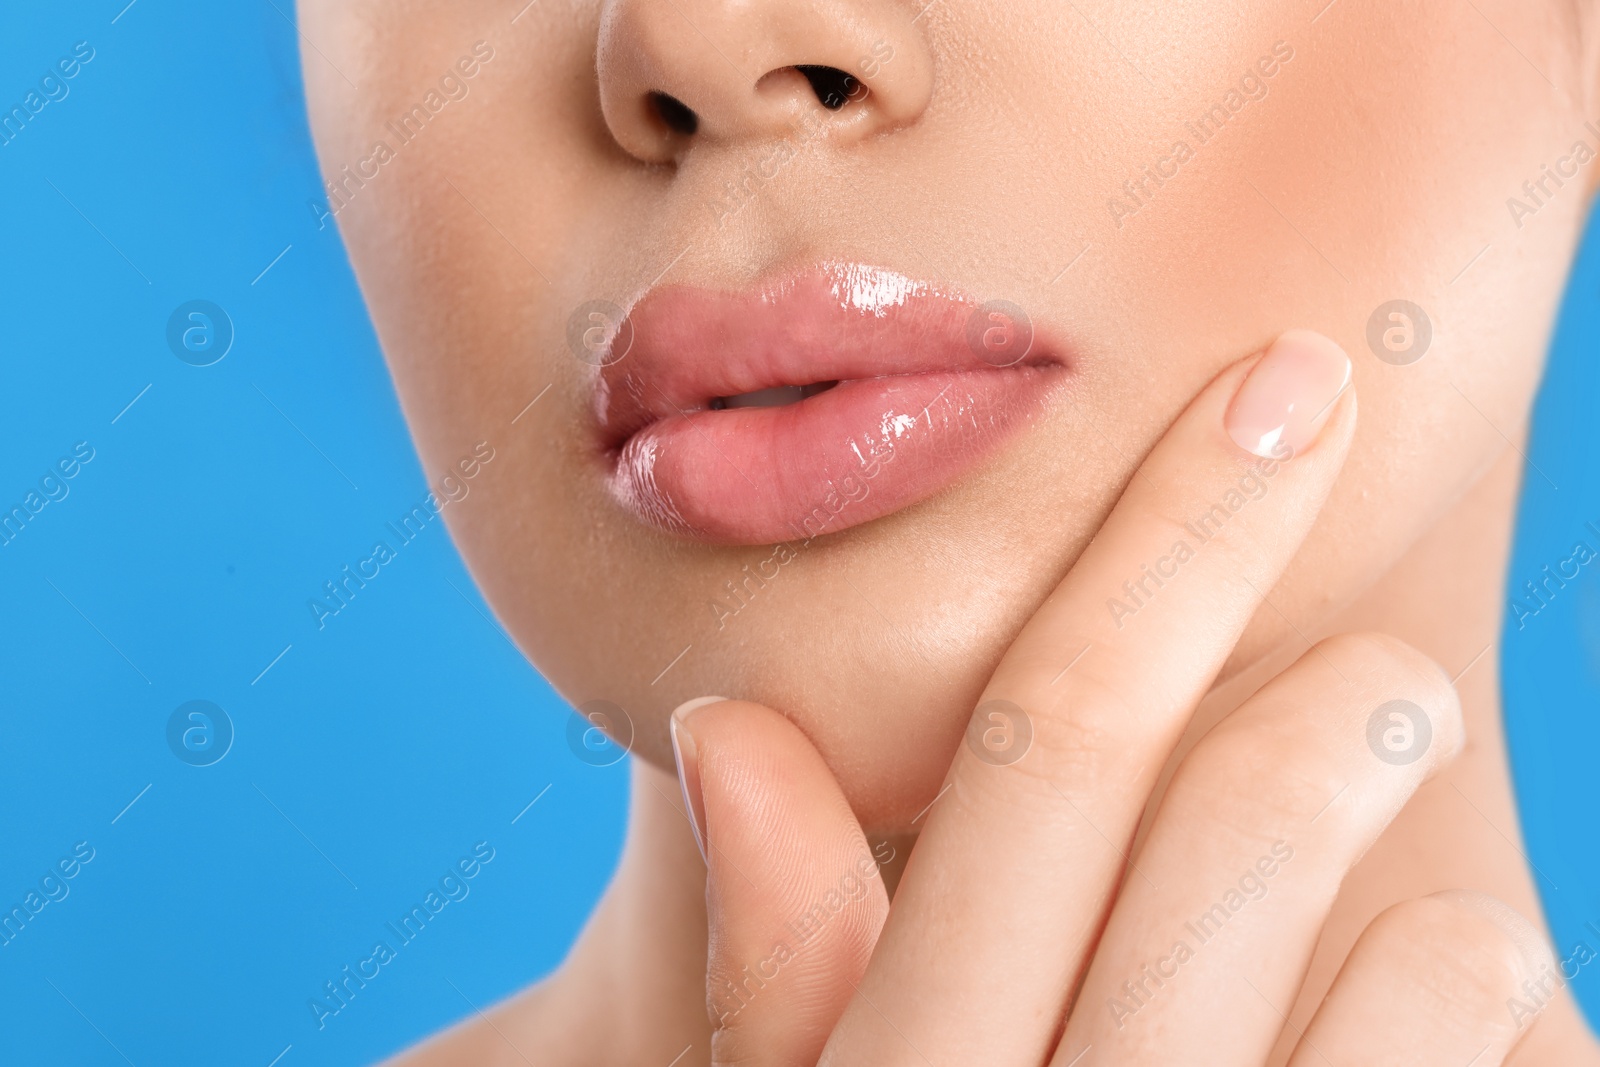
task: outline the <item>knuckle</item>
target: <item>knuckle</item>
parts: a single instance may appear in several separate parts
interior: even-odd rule
[[[1112,685],[1106,684],[1089,671],[1078,676],[1062,683],[1063,692],[1037,701],[1034,740],[1039,758],[1018,763],[1020,769],[1032,769],[1051,778],[1063,777],[1081,788],[1125,780],[1131,768],[1148,763],[1151,740],[1136,708]]]
[[[1510,1007],[1513,1001],[1528,1002],[1530,985],[1555,974],[1551,958],[1531,923],[1508,906],[1483,894],[1452,891],[1400,902],[1375,918],[1362,936],[1368,951],[1380,953],[1385,966],[1407,977],[1424,1001],[1424,1009],[1473,1027],[1502,1026],[1514,1033],[1518,1024]],[[1530,1011],[1541,1005],[1528,1004]]]
[[[1425,729],[1434,759],[1416,764],[1420,773],[1453,757],[1465,740],[1459,697],[1450,678],[1435,660],[1398,638],[1379,632],[1344,633],[1324,640],[1315,647],[1322,660],[1335,666],[1340,675],[1357,689],[1357,710],[1366,717],[1361,723],[1373,732],[1367,740],[1378,754],[1384,728],[1382,723],[1375,725],[1372,720],[1382,710],[1397,702],[1411,706],[1407,714],[1414,719],[1420,714],[1426,722],[1412,724]],[[1397,757],[1386,761],[1403,765],[1412,761]],[[1384,721],[1398,721],[1389,713]]]
[[[1431,713],[1459,717],[1459,702],[1454,686],[1445,670],[1432,658],[1404,641],[1389,634],[1371,631],[1346,633],[1323,639],[1316,647],[1328,661],[1339,665],[1339,671],[1357,683],[1374,690],[1412,699],[1426,707]]]
[[[1346,675],[1375,685],[1404,686],[1410,693],[1435,699],[1448,699],[1453,690],[1442,668],[1432,659],[1403,640],[1382,632],[1364,631],[1338,634],[1318,642],[1317,648]]]
[[[1303,826],[1314,820],[1351,781],[1347,769],[1329,752],[1260,724],[1215,731],[1188,756],[1175,778],[1173,788],[1194,795],[1182,802],[1208,812],[1209,818],[1254,838],[1279,837],[1284,830]]]

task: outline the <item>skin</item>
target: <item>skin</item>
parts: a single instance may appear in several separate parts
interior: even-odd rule
[[[1054,887],[1093,854],[1104,876],[1067,879],[1082,906],[1060,912],[1096,932],[1145,797],[1208,733],[1266,683],[1324,663],[1309,644],[1345,631],[1381,631],[1383,640],[1323,651],[1375,692],[1399,691],[1426,673],[1396,639],[1458,676],[1465,747],[1458,760],[1384,794],[1399,813],[1306,847],[1345,877],[1279,894],[1328,902],[1276,932],[1301,941],[1308,969],[1273,999],[1289,1025],[1249,1000],[1208,1005],[1284,1063],[1320,1004],[1330,1008],[1324,1045],[1403,1024],[1381,1018],[1383,978],[1460,992],[1440,959],[1492,957],[1502,978],[1532,966],[1517,920],[1461,897],[1389,907],[1457,886],[1487,892],[1537,921],[1538,895],[1521,861],[1501,735],[1494,650],[1523,436],[1555,308],[1592,190],[1594,163],[1516,224],[1506,200],[1588,134],[1597,59],[1591,4],[1341,0],[1334,6],[1167,4],[1155,20],[1139,4],[943,1],[926,9],[889,0],[836,1],[802,17],[775,0],[377,2],[308,0],[300,5],[313,131],[330,181],[355,162],[479,40],[495,51],[450,103],[337,213],[424,463],[435,479],[484,439],[497,449],[488,484],[451,509],[453,535],[495,610],[532,661],[574,704],[605,698],[628,711],[637,756],[633,831],[618,879],[562,974],[412,1062],[658,1062],[707,1060],[707,923],[722,944],[762,944],[784,902],[738,899],[712,852],[710,897],[673,779],[667,717],[679,702],[716,692],[749,702],[708,709],[703,744],[792,771],[767,793],[704,782],[714,844],[780,809],[814,821],[779,861],[827,881],[853,840],[906,852],[915,832],[923,872],[960,871],[1006,820],[965,801],[922,812],[961,771],[967,722],[1064,576],[1070,584],[1138,471],[1237,363],[1292,326],[1320,330],[1353,356],[1349,426],[1301,528],[1271,528],[1214,582],[1262,565],[1270,604],[1243,602],[1216,664],[1178,673],[1195,692],[1162,733],[1103,750],[1149,769],[1149,786],[1097,836],[1046,819],[1022,820],[1064,851],[1034,855],[1039,884]],[[566,347],[567,317],[588,299],[626,302],[656,280],[730,288],[818,259],[864,261],[1021,305],[1074,347],[1069,392],[962,483],[918,506],[813,543],[759,599],[720,626],[709,601],[770,549],[701,546],[642,527],[606,495],[588,439],[590,369]],[[723,1060],[812,1063],[842,1012],[830,1055],[905,1056],[848,1005],[857,981],[939,1048],[975,1048],[944,1028],[961,974],[994,945],[918,961],[916,944],[938,945],[939,918],[916,887],[941,875],[911,871],[870,969],[862,970],[888,909],[861,908],[814,959],[822,1016],[794,1016],[789,997],[768,997],[718,1037]],[[1008,974],[996,1011],[1027,1003],[1081,1031],[1066,1005],[1078,977],[1135,973],[1144,949],[1119,942],[1113,917],[1103,965],[1077,927],[1041,938],[1043,970]],[[1365,340],[1372,310],[1397,297],[1423,305],[1434,326],[1433,348],[1408,367],[1380,362]],[[859,101],[830,118],[788,66],[817,61],[847,68],[885,39],[896,52]],[[1582,1020],[1561,992],[1512,1054],[1516,1063],[1597,1062]],[[836,121],[727,220],[711,204],[805,115]],[[1294,52],[1220,134],[1201,146],[1184,129],[1281,40]],[[700,132],[676,143],[643,121],[639,94],[660,85],[704,116]],[[1053,676],[1083,643],[1069,640],[1117,589],[1110,573],[1029,668]],[[1195,152],[1131,214],[1108,205],[1179,137]],[[1168,812],[1201,827],[1235,768],[1219,756]],[[1205,861],[1199,846],[1166,862],[1203,897],[1257,855]],[[1483,1034],[1504,1021],[1502,988],[1453,997]],[[1189,1056],[1208,1046],[1199,1002],[1171,1009]],[[1184,619],[1173,630],[1216,625],[1214,591],[1195,582]],[[1133,685],[1171,650],[1150,648],[1106,685]],[[1126,905],[1146,926],[1183,909],[1144,899]],[[1312,729],[1274,749],[1280,770],[1318,739]],[[1146,816],[1135,860],[1155,855],[1163,817]],[[1323,999],[1348,955],[1355,1000]],[[1206,502],[1169,486],[1160,505],[1181,516]],[[1050,1041],[1022,1026],[1017,1063]],[[1429,690],[1419,699],[1449,721],[1452,698]]]

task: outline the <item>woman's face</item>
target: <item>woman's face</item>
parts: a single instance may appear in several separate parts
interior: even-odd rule
[[[338,218],[431,481],[487,442],[495,458],[447,515],[475,576],[522,649],[573,704],[607,700],[631,717],[636,752],[670,766],[665,717],[679,701],[708,694],[751,698],[789,713],[824,753],[869,828],[902,826],[932,797],[987,677],[1013,635],[1093,536],[1140,459],[1209,378],[1291,326],[1326,332],[1352,354],[1362,419],[1351,460],[1317,528],[1234,657],[1234,670],[1307,633],[1380,577],[1521,432],[1600,146],[1600,128],[1584,126],[1576,4],[1514,0],[1309,0],[1305,3],[1096,0],[302,0],[303,55],[318,147]]]

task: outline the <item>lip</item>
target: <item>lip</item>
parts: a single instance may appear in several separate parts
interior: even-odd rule
[[[1044,337],[1018,306],[1002,302],[987,303],[879,268],[824,263],[738,293],[671,285],[651,290],[633,306],[606,341],[594,392],[598,439],[610,492],[636,519],[678,535],[720,544],[771,544],[833,533],[892,513],[948,488],[1025,425],[1071,370],[1065,351]],[[721,406],[725,399],[810,385],[804,400],[777,407]]]

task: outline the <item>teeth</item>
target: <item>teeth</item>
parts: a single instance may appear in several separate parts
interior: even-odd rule
[[[762,408],[788,406],[833,387],[836,382],[822,382],[799,386],[774,387],[734,396],[715,398],[710,405],[714,410],[742,408]]]

